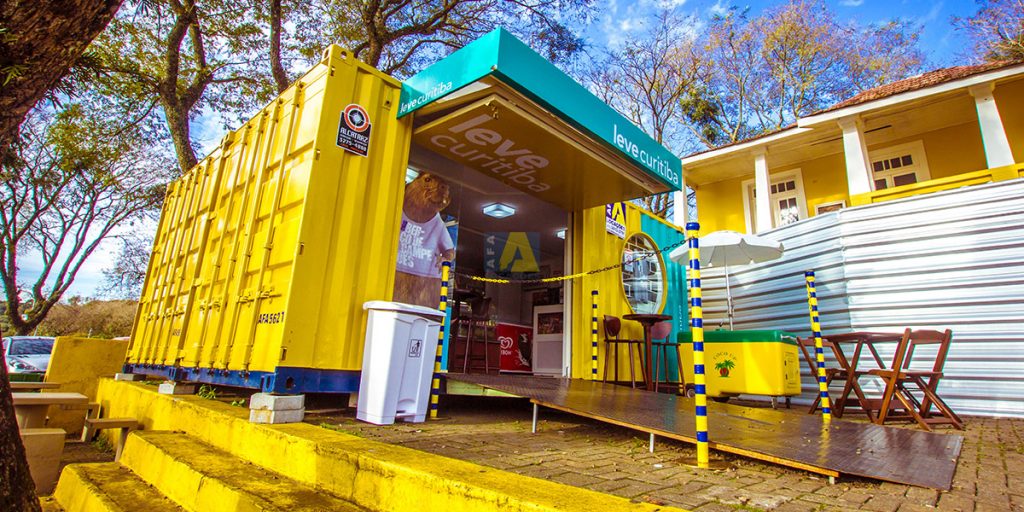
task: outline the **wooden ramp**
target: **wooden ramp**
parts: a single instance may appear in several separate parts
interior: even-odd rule
[[[935,433],[856,422],[834,420],[826,427],[820,416],[711,402],[708,406],[710,448],[833,477],[851,475],[942,490],[950,489],[963,439],[959,434]],[[529,399],[538,405],[601,421],[690,443],[696,443],[693,399],[593,381],[506,375],[446,374],[447,379],[474,384]]]

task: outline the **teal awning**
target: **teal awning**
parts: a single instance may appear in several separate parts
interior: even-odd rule
[[[496,29],[471,43],[405,81],[402,89],[399,117],[405,116],[488,76],[492,76],[515,89],[575,128],[612,149],[645,173],[673,190],[681,190],[681,162],[678,158],[620,114],[593,95],[585,88],[503,29]]]

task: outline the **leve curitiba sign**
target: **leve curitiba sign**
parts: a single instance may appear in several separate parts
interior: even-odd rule
[[[543,106],[566,122],[615,149],[638,168],[673,190],[679,190],[681,186],[681,162],[678,158],[569,77],[509,33],[501,29],[496,29],[405,81],[401,93],[399,117],[404,116],[483,78],[492,75]],[[535,156],[524,169],[543,167],[537,159],[546,157]],[[502,166],[505,162],[494,160],[493,167]],[[495,141],[499,150],[503,141],[507,145],[508,137],[501,142]],[[477,140],[486,142],[484,136],[478,136]]]

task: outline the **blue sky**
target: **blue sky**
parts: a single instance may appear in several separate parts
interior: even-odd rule
[[[953,30],[951,17],[968,17],[977,10],[974,0],[826,0],[838,20],[853,20],[863,25],[884,23],[895,19],[908,20],[921,27],[919,43],[926,57],[925,69],[930,69],[966,63],[967,43],[963,35]],[[751,15],[756,15],[769,6],[777,5],[782,2],[765,0],[741,2],[726,0],[596,0],[594,15],[584,34],[593,46],[613,45],[628,33],[645,30],[646,23],[652,14],[665,7],[674,8],[684,14],[692,15],[700,24],[717,13],[723,13],[730,7],[749,8]],[[102,283],[102,270],[111,266],[118,246],[116,242],[107,242],[87,261],[65,298],[73,295],[94,296]],[[214,115],[203,115],[195,123],[194,132],[203,154],[214,147],[224,134],[222,120]],[[38,275],[41,264],[38,257],[27,256],[21,260],[22,282]]]

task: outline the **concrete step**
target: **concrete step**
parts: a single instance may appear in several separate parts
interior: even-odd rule
[[[121,460],[124,465],[141,478],[153,485],[169,498],[188,511],[201,512],[217,510],[246,511],[339,511],[343,512],[367,510],[351,503],[282,475],[261,468],[183,433],[162,431],[137,431],[129,435]]]
[[[627,499],[554,482],[546,481],[450,458],[333,431],[309,424],[267,425],[249,423],[249,410],[198,397],[161,395],[145,384],[101,379],[97,397],[109,415],[139,418],[147,430],[180,431],[251,463],[288,476],[311,488],[320,489],[369,509],[399,512],[420,512],[425,510],[470,511],[477,510],[555,512],[591,512],[595,510],[613,510],[619,512],[666,512],[680,509],[647,503],[634,503]]]
[[[126,468],[117,463],[83,463],[67,465],[63,470],[53,497],[56,503],[47,503],[43,510],[50,511],[64,510],[78,512],[130,512],[144,510],[148,512],[182,512],[183,509],[161,494]]]

